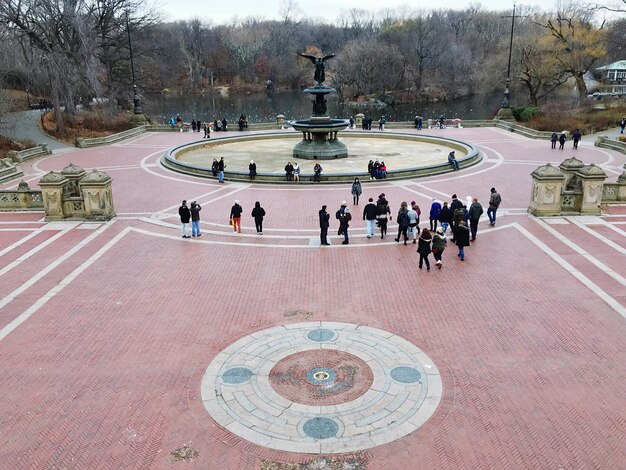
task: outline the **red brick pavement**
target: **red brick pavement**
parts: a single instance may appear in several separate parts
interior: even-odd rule
[[[513,160],[538,161],[554,158],[545,143],[523,139],[492,129],[460,129],[452,137],[480,142],[505,158],[498,167],[495,153],[487,148],[488,163],[455,174],[416,180],[406,187],[390,183],[365,184],[364,196],[385,191],[394,206],[415,196],[425,212],[430,200],[409,190],[430,194],[423,186],[446,193],[487,195],[494,184],[504,197],[497,230],[481,225],[477,242],[467,250],[466,262],[459,262],[451,245],[444,254],[444,269],[429,272],[417,270],[415,248],[356,237],[350,247],[309,248],[307,236],[316,238],[317,209],[325,202],[333,212],[341,199],[349,200],[348,188],[224,185],[207,182],[185,183],[193,179],[152,167],[141,169],[138,164],[158,146],[176,143],[184,136],[157,134],[130,144],[49,157],[34,163],[33,170],[59,169],[70,161],[83,166],[138,165],[129,171],[113,170],[116,211],[126,215],[0,309],[0,330],[60,284],[66,286],[0,342],[0,469],[134,469],[157,468],[259,469],[263,459],[304,463],[313,456],[274,451],[254,445],[222,429],[209,417],[200,400],[200,384],[205,368],[222,348],[251,332],[281,324],[315,320],[351,322],[378,327],[407,338],[435,360],[443,379],[443,398],[433,417],[417,431],[397,441],[356,454],[372,469],[453,468],[620,468],[626,460],[623,357],[626,349],[624,318],[524,234],[534,236],[625,308],[626,300],[619,276],[626,276],[623,254],[572,224],[550,226],[617,274],[617,280],[526,215],[504,215],[506,209],[526,207],[533,163],[505,163]],[[0,278],[0,300],[95,232],[74,228]],[[174,227],[144,223],[129,213],[173,213],[182,197],[203,202],[203,239],[196,241],[181,240],[175,217],[164,220]],[[226,223],[230,206],[236,197],[245,205],[244,231],[252,231],[249,213],[255,200],[261,200],[268,213],[264,237],[232,235]],[[58,232],[50,229],[0,257],[0,269]],[[583,146],[584,161],[623,163],[623,156]],[[169,453],[185,443],[200,452],[192,463],[175,463]],[[42,215],[0,214],[0,228],[14,227],[13,221],[38,221]],[[587,225],[623,248],[624,237],[604,226]],[[68,284],[63,281],[104,247],[110,248]],[[0,251],[17,241],[16,232],[0,232]],[[362,225],[354,220],[355,235]]]

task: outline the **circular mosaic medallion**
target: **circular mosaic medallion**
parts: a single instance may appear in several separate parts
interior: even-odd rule
[[[361,359],[355,355],[340,351],[329,349],[315,349],[292,354],[279,361],[270,371],[269,378],[272,388],[280,395],[296,403],[308,404],[312,406],[321,405],[333,405],[350,401],[356,399],[370,389],[373,381],[373,375],[369,366]]]
[[[308,322],[281,326],[256,332],[233,343],[215,357],[207,369],[202,381],[202,398],[205,408],[215,421],[233,433],[256,444],[274,449],[302,453],[340,453],[357,451],[388,443],[407,435],[419,428],[436,410],[442,394],[442,382],[437,368],[427,355],[413,344],[394,334],[378,329],[351,324],[327,322]]]

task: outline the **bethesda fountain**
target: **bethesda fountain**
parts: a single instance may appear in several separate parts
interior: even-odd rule
[[[325,61],[335,56],[335,54],[318,57],[306,54],[300,54],[300,56],[307,58],[315,65],[314,80],[318,83],[313,87],[307,88],[303,91],[314,96],[313,105],[313,115],[307,120],[290,121],[292,127],[303,134],[303,138],[293,149],[293,158],[328,160],[348,157],[348,151],[346,145],[338,139],[337,134],[348,126],[349,121],[341,119],[331,119],[327,112],[327,106],[326,95],[337,92],[334,88],[324,86],[325,76]]]

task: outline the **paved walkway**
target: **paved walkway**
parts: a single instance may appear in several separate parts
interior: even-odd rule
[[[343,199],[350,200],[349,185],[309,187],[214,182],[168,172],[158,164],[164,149],[193,139],[189,134],[146,134],[114,145],[43,157],[23,165],[26,178],[33,187],[44,172],[73,163],[111,173],[117,219],[108,223],[43,223],[41,213],[0,213],[0,468],[137,469],[285,469],[298,462],[305,468],[338,468],[338,461],[359,469],[526,469],[616,469],[626,461],[626,410],[624,402],[626,331],[626,206],[614,206],[601,217],[530,218],[526,213],[531,188],[530,171],[549,160],[555,164],[572,155],[603,167],[614,181],[623,170],[624,155],[583,142],[579,149],[551,150],[548,142],[531,140],[499,129],[444,129],[437,133],[478,145],[486,156],[480,164],[457,173],[399,182],[364,182],[364,199],[385,192],[395,213],[401,201],[414,199],[423,208],[422,227],[432,197],[476,196],[484,203],[494,185],[504,198],[495,228],[482,221],[477,238],[461,263],[451,243],[443,254],[443,269],[419,270],[414,246],[394,243],[395,221],[385,239],[365,237],[360,206],[349,206],[355,215],[348,247],[333,234],[330,247],[319,247],[317,210],[325,203],[333,214]],[[202,205],[202,238],[181,239],[177,209],[181,199],[196,200]],[[233,233],[227,219],[235,198],[244,206],[242,235]],[[256,200],[267,210],[263,236],[256,235],[250,212]]]
[[[51,150],[55,150],[71,148],[68,144],[54,139],[41,130],[38,123],[41,117],[41,111],[37,110],[31,110],[9,113],[4,120],[8,123],[0,130],[0,134],[17,140],[30,140],[38,144],[47,144]]]

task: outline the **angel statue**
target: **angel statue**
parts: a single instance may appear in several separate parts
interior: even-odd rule
[[[329,59],[336,55],[334,54],[327,55],[323,57],[316,57],[312,55],[301,53],[300,56],[307,58],[314,64],[315,68],[314,79],[317,83],[317,86],[322,86],[322,84],[325,80],[325,73],[324,69],[325,67],[324,62]]]

